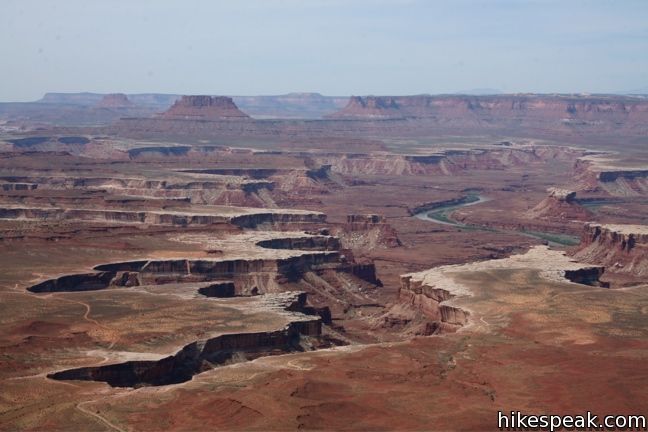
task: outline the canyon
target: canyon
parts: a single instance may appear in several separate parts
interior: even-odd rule
[[[645,149],[648,105],[645,98],[610,95],[447,95],[331,97],[306,92],[273,96],[53,93],[34,103],[0,105],[0,285],[0,430],[99,430],[491,430],[499,410],[563,412],[638,413],[645,408],[648,344],[644,319],[648,304],[648,154]]]

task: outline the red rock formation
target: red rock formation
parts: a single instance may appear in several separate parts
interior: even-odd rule
[[[353,214],[347,216],[347,222],[339,229],[334,229],[335,234],[339,237],[344,247],[350,249],[360,249],[391,248],[401,246],[401,243],[394,228],[386,222],[383,216],[370,214],[366,215]]]
[[[622,197],[633,196],[643,196],[648,195],[648,166],[635,164],[634,161],[622,161],[616,160],[614,156],[603,154],[595,154],[579,158],[574,165],[574,170],[579,189],[589,191],[605,192],[607,195]]]
[[[159,117],[166,119],[175,120],[212,120],[241,119],[249,118],[248,115],[239,110],[231,98],[222,96],[210,97],[212,96],[184,96],[173,104],[173,106]]]
[[[460,95],[436,96],[427,95],[407,96],[382,96],[352,97],[346,107],[327,117],[333,119],[368,119],[385,118],[392,119],[415,118],[432,118],[438,123],[446,123],[459,120],[468,125],[478,124],[483,121],[510,126],[527,122],[531,125],[538,126],[548,123],[559,125],[599,124],[604,121],[610,128],[616,128],[618,123],[626,123],[626,126],[637,126],[648,120],[648,101],[639,98],[616,96],[542,95],[521,95],[471,96]]]
[[[124,93],[116,93],[114,94],[108,94],[103,97],[96,105],[97,108],[129,108],[133,106],[133,104]]]
[[[530,218],[556,219],[565,221],[570,220],[580,220],[584,221],[590,219],[592,215],[586,208],[578,204],[575,200],[577,192],[568,190],[555,188],[548,188],[549,195],[535,207],[527,212],[527,216]]]
[[[572,255],[580,261],[604,265],[606,266],[606,271],[644,277],[648,274],[648,227],[643,225],[604,225],[591,223],[585,225],[579,248]]]
[[[408,333],[420,335],[429,335],[437,333],[453,332],[467,323],[469,315],[468,311],[443,303],[454,297],[448,290],[426,285],[420,280],[414,280],[411,275],[403,275],[401,279],[401,284],[397,303],[382,317],[382,321],[377,321],[377,326],[403,330]]]
[[[352,96],[349,101],[346,107],[339,111],[327,117],[332,118],[403,118],[407,117],[406,111],[402,109],[401,105],[397,103],[395,97],[389,97],[385,96],[381,97],[371,96],[364,97],[356,96]]]
[[[579,149],[568,147],[533,145],[522,146],[518,146],[463,150],[444,150],[428,155],[368,154],[326,154],[314,156],[314,160],[323,165],[330,165],[333,172],[351,175],[455,175],[471,169],[487,170],[492,169],[505,169],[511,167],[525,167],[530,164],[560,161],[572,162],[585,152]]]
[[[223,334],[189,343],[174,354],[154,360],[138,360],[106,365],[76,368],[49,374],[49,378],[60,380],[76,380],[103,381],[114,387],[139,387],[143,385],[164,385],[180,383],[190,380],[193,376],[220,365],[233,363],[255,358],[315,348],[321,335],[322,319],[304,315],[306,298],[305,293],[296,293],[277,298],[278,305],[287,311],[291,311],[291,321],[281,329],[267,331]]]

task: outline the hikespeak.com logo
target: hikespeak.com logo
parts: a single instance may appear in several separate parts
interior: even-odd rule
[[[600,431],[608,430],[613,431],[647,431],[647,426],[646,417],[642,415],[609,415],[599,418],[599,416],[589,411],[582,415],[525,414],[518,411],[511,411],[507,413],[498,410],[498,429],[504,431],[527,430],[547,430],[551,432],[562,430],[577,430]]]

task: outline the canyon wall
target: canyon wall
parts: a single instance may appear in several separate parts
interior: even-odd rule
[[[268,301],[274,302],[271,307],[285,310],[290,316],[290,322],[283,328],[276,330],[242,333],[221,334],[192,342],[184,346],[174,354],[153,360],[135,360],[105,365],[76,368],[48,374],[48,378],[59,380],[81,380],[105,382],[114,387],[134,387],[168,385],[187,381],[197,374],[221,366],[255,359],[261,357],[317,349],[321,343],[320,338],[322,331],[322,321],[319,317],[304,315],[310,310],[306,305],[306,293],[291,293]]]
[[[333,228],[332,231],[340,240],[344,248],[358,250],[358,251],[373,250],[379,248],[392,248],[401,246],[401,242],[396,231],[387,221],[382,215],[370,214],[349,214],[345,223]]]
[[[442,303],[454,297],[448,290],[431,286],[418,279],[414,279],[411,275],[406,275],[401,277],[401,285],[399,291],[399,302],[408,306],[417,314],[422,314],[424,318],[422,327],[417,331],[422,334],[430,334],[439,331],[453,331],[467,323],[469,314],[468,312],[459,308]]]
[[[271,226],[279,224],[322,223],[326,221],[326,215],[319,213],[312,213],[304,212],[300,213],[287,211],[283,212],[271,211],[247,212],[243,211],[239,214],[229,215],[216,213],[212,214],[204,214],[176,211],[163,212],[157,211],[111,210],[83,208],[73,209],[57,208],[53,207],[45,208],[9,206],[0,208],[0,219],[41,220],[76,220],[98,222],[106,222],[124,224],[139,224],[185,226],[224,224],[228,223],[239,227],[252,229],[262,226]]]
[[[608,272],[625,274],[643,277],[648,276],[648,229],[642,225],[605,225],[593,223],[585,224],[581,239],[581,244],[573,253],[573,257],[584,262],[604,265]]]
[[[526,145],[513,146],[503,145],[480,149],[460,150],[445,150],[429,155],[369,154],[327,154],[319,155],[312,157],[316,162],[325,165],[330,165],[332,170],[337,173],[349,175],[457,175],[467,170],[502,170],[515,167],[524,167],[536,163],[557,162],[572,163],[587,151],[571,147],[566,147],[535,145]]]
[[[574,168],[577,187],[584,191],[601,192],[607,195],[617,197],[623,197],[644,196],[648,195],[648,165],[637,165],[637,161],[628,161],[624,164],[617,160],[615,155],[596,154],[582,157],[575,161]]]

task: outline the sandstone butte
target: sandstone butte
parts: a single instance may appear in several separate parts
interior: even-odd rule
[[[178,100],[166,111],[160,115],[160,118],[166,119],[203,120],[249,119],[249,116],[238,109],[231,97],[219,96],[191,95],[193,96],[183,96]]]
[[[129,108],[134,106],[134,105],[125,94],[121,93],[106,94],[96,105],[97,108]]]
[[[536,206],[527,212],[529,218],[544,218],[564,220],[575,220],[586,221],[593,215],[587,209],[576,202],[576,198],[577,192],[570,190],[552,187],[548,189],[548,196]]]

